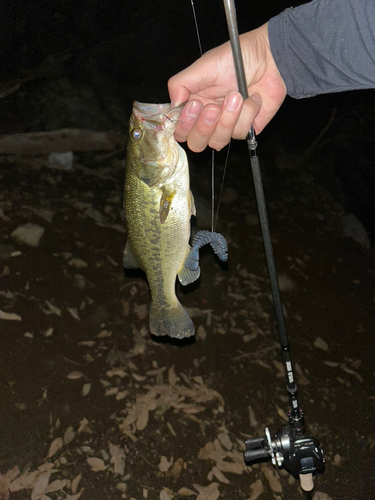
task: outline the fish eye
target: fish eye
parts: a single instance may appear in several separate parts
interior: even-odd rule
[[[133,129],[131,132],[131,137],[136,141],[140,140],[142,137],[142,131],[139,129]]]

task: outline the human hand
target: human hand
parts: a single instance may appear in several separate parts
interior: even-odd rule
[[[174,107],[188,100],[180,116],[180,122],[175,131],[175,137],[179,142],[187,141],[188,147],[195,152],[203,151],[208,145],[214,149],[219,150],[229,143],[231,137],[244,140],[252,124],[256,133],[260,133],[279,109],[286,96],[286,87],[272,56],[269,44],[267,23],[259,28],[240,36],[240,41],[249,96],[245,101],[236,89],[238,88],[231,47],[228,42],[206,53],[190,66],[170,79],[168,85],[171,101]]]

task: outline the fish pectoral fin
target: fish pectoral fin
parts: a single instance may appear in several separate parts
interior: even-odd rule
[[[134,257],[129,247],[128,242],[127,242],[125,246],[123,257],[123,267],[127,269],[135,269],[140,268],[139,264],[138,263]]]
[[[200,274],[199,258],[199,254],[198,249],[192,248],[191,251],[189,246],[185,261],[178,273],[178,278],[181,284],[185,286],[195,281],[199,278]]]
[[[160,201],[159,215],[160,223],[163,224],[166,220],[168,216],[175,193],[168,190],[164,187],[163,186]]]

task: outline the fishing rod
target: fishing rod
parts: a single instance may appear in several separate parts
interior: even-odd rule
[[[286,388],[289,396],[291,408],[289,412],[289,425],[282,426],[272,437],[268,428],[265,429],[265,436],[246,440],[244,458],[247,463],[267,458],[271,458],[273,465],[277,467],[283,467],[294,475],[299,476],[302,489],[306,492],[311,492],[313,488],[313,474],[323,470],[325,461],[322,446],[316,438],[308,436],[306,430],[304,416],[297,399],[297,385],[295,380],[286,331],[278,281],[269,226],[259,160],[256,149],[257,145],[253,126],[251,126],[246,138],[248,147],[262,235],[270,282],[273,302],[277,324],[281,355],[285,370],[287,383]],[[233,0],[223,0],[233,56],[239,92],[240,92],[244,100],[249,97],[247,88],[241,49],[239,38],[235,5]]]

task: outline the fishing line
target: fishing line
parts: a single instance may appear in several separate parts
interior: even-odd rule
[[[231,141],[230,141],[227,148],[227,153],[225,162],[224,167],[222,179],[218,201],[214,225],[212,231],[215,231],[218,218],[219,209],[223,191],[224,185],[224,180],[226,173],[228,163],[229,159],[229,155],[230,151]]]
[[[203,54],[201,43],[201,40],[199,30],[196,13],[195,9],[194,2],[195,1],[191,0],[191,4],[194,18],[195,25],[198,41],[200,53],[201,57]]]
[[[215,217],[215,150],[212,149],[211,162],[211,231],[214,232],[216,227],[221,198],[223,190],[225,174],[229,156],[230,144],[229,142],[226,162],[224,168],[217,208]],[[198,42],[201,57],[203,54],[201,40],[198,23],[194,2],[194,0],[191,0],[191,4],[192,8],[195,26]]]

